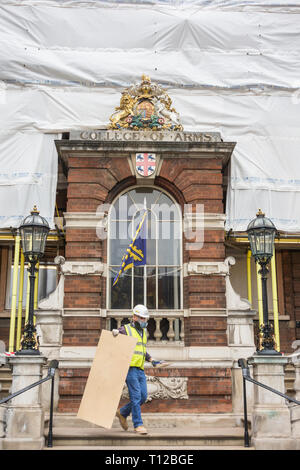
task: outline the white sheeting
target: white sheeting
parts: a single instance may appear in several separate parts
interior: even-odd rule
[[[46,218],[51,228],[54,228],[53,221],[56,194],[57,172],[57,156],[54,144],[54,140],[59,135],[47,135],[39,133],[22,133],[19,132],[11,134],[1,134],[0,139],[1,159],[0,182],[0,221],[1,227],[9,228],[12,227],[18,227],[25,215],[29,215],[35,204],[36,204],[42,216]]]
[[[36,203],[43,215],[51,219],[54,212],[57,158],[53,143],[56,133],[73,129],[91,129],[106,125],[113,110],[118,105],[122,88],[140,80],[143,72],[167,88],[186,131],[220,131],[224,140],[238,142],[232,158],[226,213],[226,229],[244,230],[259,208],[272,218],[278,229],[289,232],[300,231],[300,166],[299,162],[300,86],[300,2],[223,2],[199,1],[136,3],[81,1],[23,1],[3,0],[0,6],[0,79],[2,83],[0,90],[0,154],[1,174],[11,175],[0,177],[1,214],[0,226],[17,226],[21,215],[26,215]],[[27,179],[13,178],[11,174],[24,171]],[[41,174],[48,185],[42,184],[35,174]]]

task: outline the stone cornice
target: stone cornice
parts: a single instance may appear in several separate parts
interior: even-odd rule
[[[64,215],[65,224],[65,228],[97,228],[101,222],[106,220],[106,213],[97,211],[98,212],[65,212]]]
[[[94,130],[89,131],[82,131],[72,132],[70,136],[70,140],[59,140],[55,141],[59,157],[62,160],[65,171],[68,167],[68,160],[69,156],[94,156],[98,158],[102,156],[118,157],[123,156],[129,156],[133,153],[140,152],[151,152],[159,154],[163,157],[170,158],[182,158],[187,152],[189,158],[212,158],[221,157],[224,166],[226,166],[236,144],[235,142],[223,142],[219,133],[201,132],[147,132]]]

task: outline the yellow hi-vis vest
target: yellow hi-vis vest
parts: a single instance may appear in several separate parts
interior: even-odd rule
[[[130,324],[126,324],[128,325],[124,325],[127,335],[135,337],[139,341],[137,341],[133,355],[131,360],[130,367],[136,367],[140,368],[144,371],[144,365],[146,354],[146,350],[147,338],[146,329],[143,329],[143,339],[137,330]]]

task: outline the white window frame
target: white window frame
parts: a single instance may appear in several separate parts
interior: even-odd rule
[[[143,266],[144,270],[144,304],[147,305],[147,288],[146,284],[147,278],[145,274],[146,268],[155,267],[156,291],[156,299],[155,308],[150,308],[149,311],[161,312],[162,310],[158,308],[158,268],[179,268],[179,291],[180,305],[176,307],[163,310],[168,312],[179,311],[183,311],[183,239],[182,235],[183,231],[183,221],[181,207],[173,197],[166,191],[158,186],[150,185],[140,186],[142,185],[134,185],[124,190],[117,195],[112,202],[108,214],[107,246],[107,268],[106,303],[106,309],[110,312],[119,312],[123,309],[111,309],[111,292],[110,269],[116,265],[110,265],[110,237],[111,215],[112,209],[113,207],[121,196],[135,189],[152,189],[164,194],[172,201],[178,210],[179,218],[179,233],[181,234],[180,241],[179,265],[168,265],[168,266],[156,264]],[[132,279],[131,286],[131,308],[133,308],[134,298],[134,283]],[[156,237],[156,262],[158,258],[158,240]],[[131,272],[131,276],[134,277],[134,271],[132,268]],[[156,220],[156,231],[159,223]],[[123,312],[128,311],[128,309],[124,309]],[[119,270],[120,265],[118,267]]]

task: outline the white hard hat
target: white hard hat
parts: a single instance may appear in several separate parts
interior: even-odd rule
[[[133,314],[134,314],[140,317],[147,319],[149,318],[149,313],[147,307],[141,304],[137,304],[133,309]]]

